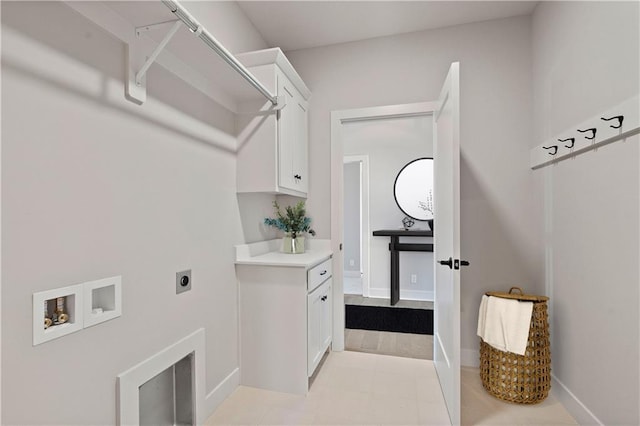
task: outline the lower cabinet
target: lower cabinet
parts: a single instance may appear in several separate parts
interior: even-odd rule
[[[331,343],[332,337],[332,279],[330,278],[307,296],[308,332],[307,355],[308,377],[312,376],[322,357]]]
[[[236,265],[239,290],[240,313],[239,318],[240,340],[240,381],[243,385],[290,393],[307,394],[309,379],[317,369],[320,361],[332,342],[332,283],[331,258],[312,267],[290,267],[263,265]]]

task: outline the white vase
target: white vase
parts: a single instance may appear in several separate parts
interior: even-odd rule
[[[283,237],[283,246],[282,250],[284,253],[295,254],[300,254],[305,252],[305,237],[301,236],[297,236],[296,238],[292,238],[290,234],[285,234],[285,237]]]

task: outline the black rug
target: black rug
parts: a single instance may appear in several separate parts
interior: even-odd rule
[[[345,305],[345,316],[346,328],[351,329],[358,329],[384,331],[433,335],[433,310],[403,308],[354,305]]]

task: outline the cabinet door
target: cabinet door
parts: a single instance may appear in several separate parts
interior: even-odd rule
[[[286,100],[286,106],[278,112],[278,156],[279,160],[278,169],[278,174],[279,186],[291,190],[297,190],[294,166],[294,160],[296,157],[295,146],[299,131],[297,121],[299,117],[297,110],[296,88],[284,77],[280,75],[278,77],[278,96],[284,96]]]
[[[331,343],[332,337],[332,279],[330,278],[308,295],[307,311],[308,315],[308,346],[307,350],[308,360],[308,374],[309,378],[313,374],[323,355]]]
[[[321,343],[321,337],[322,327],[321,323],[323,304],[323,286],[321,286],[308,295],[307,306],[308,319],[307,324],[308,333],[307,336],[308,341],[307,352],[307,357],[308,377],[312,375],[322,356]]]
[[[294,182],[296,185],[296,190],[302,192],[307,193],[309,180],[308,171],[308,103],[303,99],[301,94],[296,91],[295,114],[296,112],[296,136],[294,146],[294,156],[293,160],[294,174]]]
[[[323,286],[327,288],[323,291],[322,310],[320,337],[321,345],[321,354],[324,353],[331,343],[332,339],[332,305],[333,307],[332,298],[332,279],[330,278]]]

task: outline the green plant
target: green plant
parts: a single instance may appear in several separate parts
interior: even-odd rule
[[[295,206],[287,206],[283,214],[277,201],[273,201],[273,205],[275,210],[276,218],[265,218],[264,221],[265,225],[273,226],[285,232],[290,233],[292,238],[296,238],[298,234],[307,232],[313,236],[316,235],[315,231],[310,227],[311,219],[306,216],[305,202],[303,201],[298,202]]]

